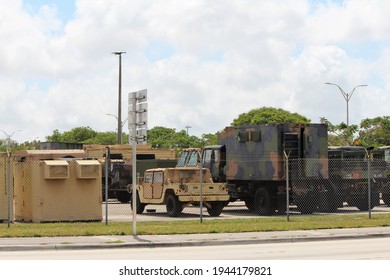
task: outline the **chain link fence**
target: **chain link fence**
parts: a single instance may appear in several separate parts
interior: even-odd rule
[[[386,162],[379,159],[372,159],[368,160],[360,159],[328,159],[326,176],[320,176],[312,177],[303,175],[308,168],[315,169],[315,160],[302,160],[294,159],[289,161],[289,165],[290,169],[289,174],[291,179],[288,182],[290,189],[290,201],[297,206],[297,210],[302,213],[336,213],[343,208],[352,207],[360,211],[369,212],[375,207],[383,205],[390,206],[389,195],[390,186],[387,176]]]
[[[182,219],[225,219],[257,217],[263,213],[281,216],[308,214],[314,215],[352,213],[367,213],[369,218],[372,212],[390,212],[390,187],[385,161],[378,159],[304,159],[287,159],[283,161],[260,164],[266,168],[268,172],[277,166],[283,166],[280,170],[282,180],[269,180],[253,182],[230,182],[227,175],[228,182],[214,182],[208,168],[200,172],[198,168],[158,168],[139,177],[136,196],[137,222],[152,221],[164,221]],[[31,222],[35,223],[63,221],[133,222],[131,194],[132,190],[131,184],[127,186],[127,199],[112,198],[107,196],[106,186],[111,187],[103,175],[105,169],[110,170],[109,163],[88,159],[37,160],[13,162],[8,166],[6,157],[1,157],[0,166],[1,187],[0,200],[0,219],[3,223],[10,222]],[[232,186],[236,192],[241,191],[247,195],[237,199],[231,194]],[[264,172],[249,169],[244,172]],[[262,211],[269,206],[271,211]],[[10,182],[7,175],[11,171]]]

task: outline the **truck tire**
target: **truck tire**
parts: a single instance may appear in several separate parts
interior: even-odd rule
[[[245,206],[247,207],[249,211],[254,212],[255,212],[254,200],[253,197],[252,198],[248,198],[244,199]]]
[[[146,204],[140,202],[140,200],[138,192],[136,194],[136,212],[137,214],[141,214],[143,213],[146,206]],[[134,211],[134,208],[132,198],[130,201],[132,211]],[[131,197],[131,194],[130,195]]]
[[[181,213],[183,209],[183,204],[179,201],[177,196],[173,194],[168,194],[166,200],[166,206],[167,214],[171,217],[178,217]]]
[[[390,206],[390,194],[383,194],[382,192],[382,199],[384,203],[388,206]]]
[[[254,201],[254,205],[255,211],[258,215],[266,216],[273,215],[275,212],[275,208],[273,205],[269,192],[264,188],[259,188],[255,193]]]
[[[357,200],[356,198],[355,206],[361,211],[366,211],[371,210],[375,207],[374,203],[371,202],[370,208],[368,204],[368,199],[366,198],[358,198]]]
[[[333,213],[337,212],[338,207],[339,203],[342,207],[342,203],[340,203],[338,201],[333,188],[330,186],[326,186],[326,191],[322,192],[320,192],[320,201],[318,210],[321,212],[326,213]]]
[[[117,191],[116,194],[117,200],[122,203],[128,203],[131,199],[131,194],[129,192],[125,191]]]
[[[210,216],[215,217],[219,216],[221,213],[225,205],[225,202],[221,201],[213,201],[215,202],[210,202],[211,207],[207,208],[207,212],[208,212]]]

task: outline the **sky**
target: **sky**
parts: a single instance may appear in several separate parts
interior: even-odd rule
[[[388,16],[390,0],[287,0],[283,1],[261,0],[66,0],[0,0],[0,115],[0,140],[9,135],[18,142],[39,140],[43,141],[57,129],[62,133],[76,127],[89,127],[96,131],[117,131],[119,58],[111,52],[123,51],[122,60],[122,109],[123,131],[128,133],[128,93],[147,88],[148,116],[148,129],[158,126],[188,131],[190,135],[200,136],[206,133],[215,133],[230,125],[240,114],[265,106],[279,108],[308,117],[314,123],[318,123],[323,116],[335,125],[346,121],[346,103],[338,87],[324,83],[336,83],[347,93],[351,93],[354,87],[363,84],[369,85],[357,88],[349,101],[349,124],[359,124],[362,119],[390,115],[390,23]]]

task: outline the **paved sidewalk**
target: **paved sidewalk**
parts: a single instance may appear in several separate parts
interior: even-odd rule
[[[224,244],[257,244],[275,242],[303,242],[321,240],[360,238],[390,237],[390,227],[377,227],[373,228],[341,229],[309,230],[270,232],[227,233],[217,234],[201,234],[169,235],[109,236],[53,237],[13,238],[0,238],[0,251],[45,250],[87,249],[106,248],[135,247],[191,246],[219,245]]]

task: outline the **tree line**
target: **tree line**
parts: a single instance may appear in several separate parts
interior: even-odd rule
[[[320,118],[320,122],[328,125],[328,142],[329,146],[359,145],[366,147],[371,146],[375,148],[386,145],[390,145],[390,116],[382,116],[384,117],[368,118],[362,120],[359,125],[347,125],[343,122],[339,124],[333,124],[324,117]],[[217,135],[218,131],[214,133],[203,134],[199,137],[192,135],[188,135],[185,130],[176,131],[176,129],[157,126],[147,131],[147,143],[154,148],[169,148],[180,149],[190,147],[200,147],[217,144]],[[231,122],[233,126],[257,124],[292,123],[300,123],[307,124],[311,122],[307,117],[278,108],[268,107],[254,109],[240,115]],[[52,134],[46,137],[46,142],[63,142],[89,144],[101,144],[112,145],[117,143],[117,132],[98,132],[88,126],[80,126],[64,132],[55,129]],[[9,139],[0,140],[0,151],[5,151],[11,145],[16,149],[36,149],[40,143],[37,140],[18,143]],[[129,135],[123,132],[122,139],[122,143],[129,143]]]

